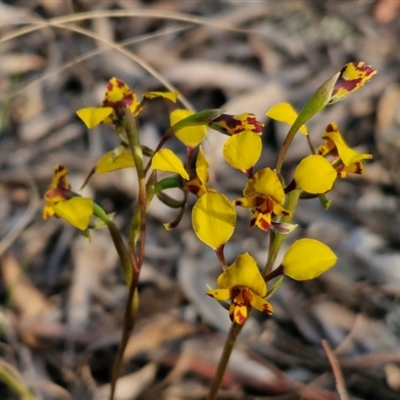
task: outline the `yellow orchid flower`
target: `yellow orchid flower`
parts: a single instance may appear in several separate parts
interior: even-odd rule
[[[93,107],[83,108],[77,111],[77,114],[89,129],[94,127],[101,123],[118,125],[119,121],[124,117],[126,106],[136,116],[141,110],[145,102],[156,97],[163,97],[175,102],[177,98],[177,92],[148,92],[144,93],[142,101],[139,102],[135,93],[121,80],[115,77],[114,77],[109,80],[104,98],[101,107]]]
[[[267,231],[273,228],[272,217],[278,215],[283,216],[292,214],[283,207],[285,196],[284,190],[280,181],[276,173],[269,168],[264,168],[259,171],[249,180],[244,189],[243,193],[245,197],[237,199],[232,203],[236,206],[240,206],[251,209],[253,215],[250,224],[252,226],[256,226],[265,231]]]
[[[207,294],[213,298],[220,301],[231,301],[229,312],[230,319],[238,324],[242,324],[247,320],[249,308],[251,306],[262,312],[271,315],[273,310],[272,305],[264,299],[267,293],[267,286],[257,266],[255,259],[247,253],[237,257],[236,261],[222,272],[217,279],[217,283],[218,289],[210,290]]]
[[[43,218],[46,219],[52,216],[60,217],[64,219],[72,225],[83,231],[88,228],[93,212],[93,208],[94,204],[92,199],[81,197],[71,191],[71,186],[67,179],[68,169],[61,165],[56,165],[53,179],[44,197],[46,204],[43,210]]]
[[[328,157],[342,178],[346,178],[349,173],[363,174],[364,170],[364,166],[361,160],[371,159],[372,155],[363,153],[359,153],[349,147],[343,138],[336,124],[332,123],[326,127],[325,132],[322,138],[326,144],[320,146],[317,150],[317,153],[321,156]]]

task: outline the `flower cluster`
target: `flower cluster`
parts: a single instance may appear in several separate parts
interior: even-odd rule
[[[176,92],[145,92],[140,101],[135,93],[118,78],[110,78],[101,107],[80,108],[76,113],[89,129],[101,124],[111,124],[121,143],[117,147],[100,158],[86,179],[85,185],[94,173],[105,173],[124,168],[131,168],[139,178],[139,200],[132,218],[129,243],[134,254],[137,241],[144,240],[145,216],[148,205],[155,195],[168,206],[180,209],[175,220],[165,226],[170,229],[178,224],[187,205],[189,194],[195,195],[196,201],[192,210],[192,226],[198,238],[215,251],[222,269],[216,283],[217,288],[208,290],[207,294],[227,306],[231,320],[238,325],[244,324],[252,307],[269,315],[274,309],[267,299],[267,283],[275,277],[284,276],[297,280],[313,279],[334,265],[337,258],[329,247],[317,240],[304,238],[296,241],[287,250],[280,265],[272,268],[284,236],[297,227],[291,223],[298,199],[318,197],[327,205],[326,195],[333,187],[337,178],[346,178],[349,173],[363,174],[364,170],[363,161],[372,157],[368,154],[359,153],[347,145],[336,124],[332,122],[327,126],[315,151],[306,122],[326,106],[341,100],[359,88],[376,73],[373,69],[361,62],[352,62],[325,82],[314,94],[299,113],[288,103],[277,104],[265,113],[267,117],[289,125],[290,129],[282,148],[276,168],[268,167],[257,169],[256,165],[262,155],[262,124],[254,114],[246,112],[239,115],[229,115],[218,109],[197,112],[176,108],[170,115],[170,126],[155,149],[149,149],[141,145],[137,119],[142,109],[153,98],[160,97],[176,103],[178,96]],[[54,177],[45,195],[44,219],[53,215],[62,218],[82,231],[97,227],[92,218],[97,216],[108,226],[111,218],[92,200],[72,191],[67,178],[68,169],[59,165],[55,169]],[[247,180],[240,198],[231,199],[208,185],[208,161],[201,145],[207,134],[207,128],[227,136],[222,153],[228,165],[244,174]],[[248,252],[240,255],[228,266],[224,256],[224,246],[234,233],[237,219],[236,206],[249,209],[249,224],[270,236],[270,255],[264,268],[259,268],[256,260]],[[299,162],[291,176],[281,177],[281,166],[287,150],[294,136],[299,131],[306,136],[311,153]],[[185,162],[165,145],[174,136],[183,144],[187,154]],[[179,187],[184,195],[181,201],[173,199],[164,191],[173,187]],[[118,248],[122,261],[127,252]],[[168,176],[159,179],[159,171],[166,172]],[[116,240],[117,246],[122,242]]]

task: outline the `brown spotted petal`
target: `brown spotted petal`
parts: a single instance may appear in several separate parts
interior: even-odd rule
[[[375,75],[377,71],[376,71],[371,67],[363,63],[365,62],[352,62],[345,65],[340,72],[337,80],[334,86],[329,104],[332,104],[342,100],[344,98],[349,94],[359,89]]]
[[[255,115],[251,113],[242,113],[244,114],[236,115],[222,114],[217,118],[210,123],[211,128],[225,134],[234,135],[244,131],[250,131],[260,135],[262,131],[264,124],[263,124],[257,120]]]

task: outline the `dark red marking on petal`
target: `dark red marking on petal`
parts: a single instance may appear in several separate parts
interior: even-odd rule
[[[355,165],[355,169],[354,173],[358,174],[362,174],[364,170],[362,162],[355,162],[354,165]]]
[[[336,132],[339,130],[331,123],[325,128],[327,129],[325,129],[327,133],[330,132]]]
[[[236,318],[237,316],[236,320],[239,324],[243,324],[245,322],[246,318],[241,312],[240,309],[236,312]]]
[[[262,132],[262,127],[263,129],[264,124],[263,124],[257,120],[254,114],[249,114],[249,116],[247,118],[247,122],[253,126],[252,132],[258,133],[258,134]]]
[[[55,170],[55,174],[57,174],[67,169],[65,166],[58,164],[57,166],[56,164]]]
[[[264,304],[263,307],[263,312],[264,312],[270,315],[272,314],[272,309],[270,305],[271,304],[266,303],[268,304]]]
[[[127,85],[122,81],[123,80],[117,78],[116,81],[118,87],[121,88]]]
[[[346,80],[341,75],[338,79],[332,92],[332,97],[334,97],[340,90],[344,89],[348,92],[351,92],[355,90],[363,80],[363,78],[358,78],[350,80]]]
[[[259,225],[258,226],[263,230],[268,231],[270,228],[270,223],[264,218],[260,218],[258,222],[259,222]]]
[[[235,119],[233,115],[223,114],[220,115],[220,116],[213,121],[213,123],[222,123],[222,125],[218,125],[225,133],[234,134],[238,133],[244,130],[242,126],[242,122],[238,120]],[[224,125],[225,123],[226,127],[224,127],[223,123]]]

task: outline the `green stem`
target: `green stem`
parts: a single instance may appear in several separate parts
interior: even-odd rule
[[[206,400],[214,400],[216,397],[228,364],[230,357],[238,336],[240,332],[244,325],[242,325],[232,322],[232,324],[225,343],[219,362],[216,373]]]
[[[291,143],[295,135],[300,128],[304,124],[312,117],[323,109],[327,105],[331,99],[333,89],[338,78],[339,78],[340,72],[339,72],[322,84],[307,101],[305,105],[304,105],[290,129],[284,141],[277,161],[276,172],[279,174],[281,170],[284,158]]]
[[[169,139],[175,134],[175,131],[171,130],[171,127],[164,135],[160,140],[160,141],[153,153],[150,157],[145,168],[144,169],[144,173],[146,174],[150,168],[152,160],[154,156],[162,147],[166,142]]]
[[[272,233],[271,231],[270,244],[270,248],[266,265],[264,269],[263,276],[265,277],[271,273],[274,263],[281,247],[286,236],[286,235],[276,232]],[[298,202],[301,191],[300,189],[295,189],[289,193],[287,201],[285,205],[286,209],[291,212],[291,216],[283,216],[280,222],[290,223],[294,215]]]
[[[297,123],[296,124],[297,119],[294,124],[291,126],[283,143],[280,151],[276,167],[276,170],[277,174],[280,174],[285,156],[297,132],[300,128],[302,126]]]
[[[121,236],[119,231],[113,221],[110,220],[107,222],[107,226],[118,254],[123,269],[124,275],[127,285],[129,285],[132,280],[132,275],[133,273],[128,250]]]
[[[138,305],[137,288],[141,266],[144,258],[144,250],[146,235],[146,221],[147,193],[143,161],[143,153],[140,143],[139,134],[136,123],[128,107],[125,112],[125,129],[135,164],[138,178],[139,191],[138,200],[130,226],[129,239],[128,241],[129,249],[123,252],[123,256],[124,262],[127,257],[132,267],[131,278],[128,282],[129,288],[128,296],[125,307],[122,334],[117,353],[113,369],[110,396],[110,400],[114,400],[116,386],[123,359],[123,355],[136,322]],[[136,245],[137,231],[140,231],[139,248],[137,252]],[[139,223],[136,223],[138,217]]]
[[[132,223],[129,238],[129,248],[138,261],[139,270],[144,256],[144,250],[146,235],[146,217],[147,201],[145,175],[142,147],[140,143],[139,134],[135,120],[128,107],[125,114],[126,124],[126,131],[129,143],[134,160],[138,179],[139,190],[137,207],[138,207],[139,226],[135,229],[132,230]],[[136,254],[136,242],[133,238],[137,237],[135,230],[139,228],[140,235],[139,248]],[[136,211],[133,218],[135,219]]]
[[[13,375],[7,370],[5,365],[0,365],[0,381],[17,395],[20,399],[29,400],[35,400],[36,398],[18,379],[18,378]]]
[[[109,400],[114,400],[116,386],[122,364],[123,358],[124,353],[130,337],[135,326],[137,313],[138,303],[137,290],[136,290],[138,282],[138,274],[134,274],[129,287],[129,291],[128,298],[125,304],[124,319],[121,339],[119,343],[118,350],[114,363],[112,374],[111,387]]]

